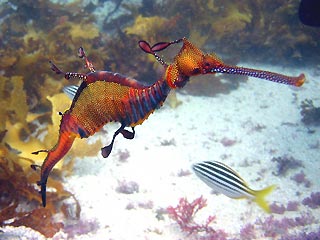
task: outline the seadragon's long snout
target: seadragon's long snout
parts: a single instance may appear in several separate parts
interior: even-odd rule
[[[222,64],[218,64],[217,66],[211,67],[207,69],[204,69],[204,74],[209,73],[224,73],[229,74],[244,75],[253,77],[263,79],[270,81],[284,84],[291,85],[299,87],[300,86],[304,83],[305,79],[305,75],[303,73],[296,77],[288,76],[282,74],[266,71],[248,68],[243,67],[233,66]]]

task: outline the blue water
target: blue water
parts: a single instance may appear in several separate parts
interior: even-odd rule
[[[90,153],[73,151],[65,160],[74,162],[72,174],[63,177],[64,187],[73,194],[81,208],[80,216],[66,220],[63,212],[54,218],[65,225],[52,239],[319,239],[320,196],[318,179],[320,142],[319,137],[320,116],[319,81],[320,77],[318,40],[320,28],[304,26],[299,21],[297,13],[299,2],[280,3],[269,0],[262,3],[223,1],[116,1],[1,1],[0,16],[1,31],[0,36],[1,75],[5,77],[22,76],[30,112],[48,114],[52,110],[45,98],[62,92],[62,87],[70,84],[52,72],[46,61],[51,59],[66,71],[85,72],[82,61],[77,58],[77,50],[80,45],[85,48],[96,69],[118,72],[149,85],[161,77],[162,67],[152,57],[148,58],[138,47],[138,40],[146,40],[152,44],[186,37],[204,52],[215,53],[227,64],[270,71],[292,76],[304,73],[307,79],[302,87],[289,86],[255,78],[221,74],[193,77],[184,88],[177,91],[175,97],[170,96],[162,108],[157,110],[140,126],[136,126],[136,137],[132,140],[117,137],[112,154],[106,160],[87,144]],[[250,200],[235,200],[213,191],[197,178],[190,168],[193,163],[208,160],[220,161],[236,170],[252,189],[259,190],[274,183],[277,187],[267,198],[272,214],[266,213]],[[185,230],[168,213],[167,208],[177,206],[182,197],[191,202],[201,196],[207,200],[207,205],[196,213],[191,223],[185,223]],[[11,227],[5,220],[1,225],[9,225],[0,228],[0,239],[12,239],[23,234],[32,239],[45,239],[37,230],[26,229],[21,226]],[[88,140],[89,144],[99,139],[104,145],[108,145],[118,125],[108,124],[103,130]],[[179,45],[159,53],[160,57],[170,64],[179,50]],[[216,217],[206,228],[200,228],[211,215]],[[44,129],[49,119],[45,118],[44,122],[36,122]],[[8,113],[5,122],[17,120]],[[191,226],[196,226],[194,232],[188,233]],[[23,202],[19,209],[28,209]]]

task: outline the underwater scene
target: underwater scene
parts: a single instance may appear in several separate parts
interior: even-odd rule
[[[320,5],[318,1],[306,0],[241,0],[237,1],[223,0],[127,0],[0,0],[0,240],[37,239],[92,239],[245,240],[252,239],[313,240],[320,239],[320,54]]]

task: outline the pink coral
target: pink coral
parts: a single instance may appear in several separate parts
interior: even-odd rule
[[[230,139],[230,138],[225,137],[220,140],[221,144],[225,147],[229,147],[235,145],[238,141],[234,139]]]
[[[303,171],[299,171],[301,172],[296,174],[292,177],[290,178],[295,181],[298,185],[300,184],[304,184],[305,187],[309,188],[311,186],[311,182],[307,179],[305,173]]]
[[[167,212],[170,218],[177,222],[183,232],[190,234],[196,234],[200,232],[204,232],[204,236],[197,239],[215,239],[219,240],[226,239],[227,234],[221,230],[215,230],[211,227],[209,225],[215,220],[215,216],[209,216],[204,224],[200,224],[194,221],[194,218],[197,212],[206,206],[206,200],[201,196],[190,203],[186,198],[182,198],[179,200],[179,204],[175,207],[170,206],[167,208]]]
[[[312,193],[311,193],[310,197],[308,197],[304,199],[303,199],[302,203],[313,209],[319,208],[320,206],[320,192],[314,192]]]
[[[286,208],[283,204],[279,205],[274,202],[271,204],[270,205],[270,209],[272,213],[281,214],[283,214],[286,210]]]
[[[116,189],[116,192],[126,194],[132,194],[136,192],[138,193],[139,191],[139,184],[133,181],[128,181],[124,180],[122,181],[118,181],[118,185]]]
[[[256,238],[255,227],[253,224],[247,223],[249,224],[244,225],[240,231],[240,235],[241,239],[252,239]]]

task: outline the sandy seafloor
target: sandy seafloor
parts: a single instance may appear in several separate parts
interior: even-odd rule
[[[238,64],[244,66],[267,70],[295,76],[304,71],[307,80],[301,88],[293,87],[253,78],[241,84],[239,88],[227,94],[219,94],[214,97],[193,96],[182,93],[177,94],[178,99],[182,101],[181,105],[174,109],[167,104],[153,114],[141,125],[136,127],[136,136],[132,141],[119,136],[116,140],[112,154],[105,160],[98,151],[97,156],[83,159],[76,159],[73,175],[65,179],[66,188],[75,195],[81,206],[81,220],[86,221],[93,221],[99,225],[98,229],[87,234],[74,237],[74,239],[199,239],[201,235],[189,235],[182,233],[178,225],[164,213],[162,221],[157,218],[157,210],[177,205],[181,197],[186,197],[190,202],[202,195],[207,201],[207,206],[198,212],[195,222],[203,223],[210,214],[216,216],[216,220],[211,226],[216,229],[223,229],[228,235],[227,239],[240,239],[239,230],[248,223],[255,224],[258,218],[262,220],[271,217],[254,203],[247,200],[233,200],[221,194],[217,195],[192,173],[191,165],[199,161],[212,160],[220,161],[235,169],[248,183],[251,188],[259,189],[275,183],[278,188],[267,197],[268,202],[286,206],[289,201],[296,201],[300,203],[297,211],[287,211],[283,214],[271,214],[276,219],[298,217],[309,213],[319,220],[320,208],[312,209],[301,203],[303,199],[310,196],[311,192],[319,191],[320,152],[319,147],[319,127],[307,127],[301,122],[300,105],[303,100],[312,99],[315,106],[320,106],[319,90],[320,73],[314,69],[295,69],[247,64]],[[286,155],[302,161],[304,167],[289,170],[285,176],[277,176],[273,173],[277,171],[277,163],[270,160],[274,157],[281,157]],[[133,181],[138,184],[139,190],[130,195],[116,192],[120,180],[129,182]],[[311,181],[311,187],[300,186],[290,178],[301,171],[305,173],[307,179]],[[110,126],[106,129],[110,134],[99,133],[88,140],[93,142],[95,138],[101,138],[106,145],[111,141],[112,133],[118,126]],[[318,225],[314,224],[302,227],[292,228],[289,233],[318,231]],[[256,226],[256,239],[267,239],[260,226]],[[120,152],[129,152],[129,157],[124,161],[119,160]],[[232,146],[223,146],[223,139],[236,140]],[[67,235],[59,232],[53,239],[67,239]],[[191,174],[179,177],[181,170],[190,170]],[[311,135],[309,129],[316,130]],[[128,205],[134,208],[128,210]],[[233,78],[237,82],[237,75]]]

